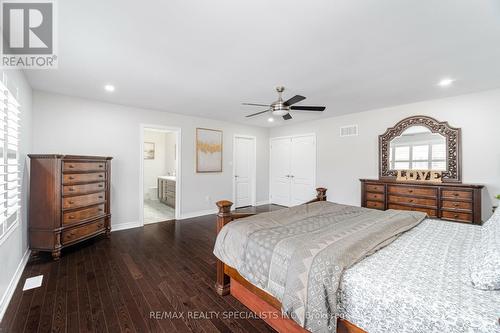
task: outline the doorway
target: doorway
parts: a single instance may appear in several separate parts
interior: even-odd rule
[[[234,207],[237,208],[256,205],[256,137],[243,135],[235,135],[233,145],[234,146],[233,153],[233,201],[235,205]]]
[[[302,135],[272,138],[270,140],[270,199],[271,203],[289,207],[301,204],[310,198],[315,196],[316,180],[316,138],[315,134],[307,134]]]
[[[179,218],[180,214],[180,161],[179,157],[180,147],[180,129],[167,127],[147,125],[141,125],[141,184],[140,205],[141,219],[144,224],[148,224],[174,220]]]

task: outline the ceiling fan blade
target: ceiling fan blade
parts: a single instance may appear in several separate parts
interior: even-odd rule
[[[327,108],[323,106],[293,106],[289,108],[292,110],[305,111],[323,111]]]
[[[250,103],[242,103],[242,105],[253,106],[260,106],[269,107],[269,105],[268,104],[264,104]]]
[[[283,118],[284,120],[288,120],[292,119],[292,116],[288,113],[284,115]]]
[[[248,119],[248,117],[252,117],[266,112],[270,111],[270,109],[268,109],[266,110],[252,114],[246,116]]]
[[[295,95],[295,96],[291,98],[285,102],[283,103],[285,104],[289,106],[290,106],[299,102],[305,99],[306,99],[306,97],[299,95]]]

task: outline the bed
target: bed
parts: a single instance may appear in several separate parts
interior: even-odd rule
[[[383,212],[326,202],[326,189],[318,189],[317,198],[305,205],[257,215],[230,213],[230,201],[219,202],[218,235],[214,253],[218,259],[216,290],[222,295],[230,293],[265,320],[270,325],[280,332],[347,332],[352,333],[371,332],[500,332],[500,291],[486,291],[473,288],[470,283],[467,259],[473,245],[479,241],[481,227],[428,219],[420,213],[391,211]],[[315,260],[309,271],[296,271],[297,259],[286,257],[298,252],[286,251],[288,247],[307,238],[328,237],[328,228],[320,223],[337,223],[335,229],[342,230],[342,222],[364,226],[367,219],[375,219],[385,226],[374,230],[358,230],[354,235],[369,233],[376,234],[362,241],[366,248],[358,249],[350,242],[346,248],[357,254],[343,270],[342,259],[335,259],[335,264]],[[307,288],[295,286],[301,274],[311,276]],[[312,231],[298,232],[293,229],[297,227],[311,226]],[[298,234],[292,238],[275,236],[282,233]],[[271,254],[265,255],[266,247],[273,249]],[[324,286],[337,285],[331,291]],[[309,316],[302,316],[305,307]],[[260,231],[265,237],[255,237]],[[268,228],[262,232],[260,224]],[[327,253],[326,258],[330,258],[332,253]],[[247,217],[232,223],[228,222]],[[306,219],[307,223],[297,222]],[[392,228],[392,232],[384,233]]]

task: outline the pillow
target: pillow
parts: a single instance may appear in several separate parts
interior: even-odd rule
[[[498,208],[494,214],[481,228],[481,235],[479,243],[475,244],[471,252],[469,259],[469,264],[471,281],[474,287],[483,290],[500,290],[500,208]]]

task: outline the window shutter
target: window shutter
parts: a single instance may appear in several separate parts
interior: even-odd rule
[[[10,228],[17,224],[19,216],[20,202],[20,176],[19,153],[19,131],[20,123],[19,112],[19,105],[16,99],[8,89],[4,85],[0,83],[0,144],[0,234],[0,238],[6,234]]]

